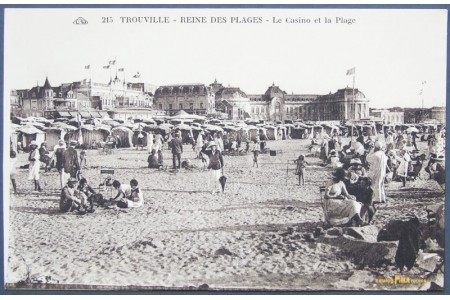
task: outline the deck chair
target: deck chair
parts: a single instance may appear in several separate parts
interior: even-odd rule
[[[113,190],[112,185],[112,175],[114,175],[115,171],[114,169],[101,167],[100,170],[100,176],[99,193],[106,193],[111,199]]]

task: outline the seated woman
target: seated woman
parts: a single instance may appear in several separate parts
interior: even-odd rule
[[[158,154],[156,153],[156,149],[152,149],[152,151],[148,158],[148,168],[159,169],[161,169],[163,166],[162,161],[158,158],[160,158]]]
[[[349,180],[350,184],[354,184],[358,182],[361,176],[362,177],[367,177],[367,173],[365,168],[362,166],[362,162],[359,158],[355,158],[350,161],[350,167],[348,168],[349,176]]]
[[[342,167],[343,164],[341,163],[336,151],[334,149],[330,151],[329,158],[329,162],[332,168],[335,169]]]
[[[92,197],[96,194],[95,192],[88,184],[86,179],[85,178],[81,178],[79,182],[78,189],[80,198],[83,206],[87,207],[87,202],[89,202],[90,206],[90,210],[94,210],[94,205],[93,201],[94,197]]]
[[[325,199],[323,205],[325,220],[330,226],[345,225],[351,225],[362,226],[363,224],[360,214],[362,206],[362,204],[356,201],[354,196],[350,195],[347,191],[344,181],[347,172],[342,168],[338,168],[333,174],[333,184],[332,184],[326,188]]]
[[[113,182],[113,186],[118,192],[115,198],[111,199],[113,201],[117,201],[116,205],[121,208],[125,208],[138,207],[142,206],[144,201],[142,192],[138,186],[137,180],[133,179],[130,181],[130,185],[126,184],[120,184],[120,182],[116,180]]]

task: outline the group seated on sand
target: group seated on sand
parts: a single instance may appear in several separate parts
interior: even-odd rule
[[[117,192],[116,196],[108,200],[104,199],[102,194],[96,193],[92,187],[87,182],[85,178],[78,179],[71,177],[61,191],[60,204],[60,212],[71,212],[75,211],[80,214],[92,213],[95,211],[94,204],[107,208],[117,207],[124,208],[141,207],[144,202],[143,194],[141,190],[138,186],[138,182],[136,179],[132,179],[129,184],[122,184],[117,180],[112,181],[112,186]]]

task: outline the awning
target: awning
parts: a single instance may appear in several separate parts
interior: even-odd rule
[[[92,117],[90,113],[86,111],[80,111],[79,113],[82,118],[88,119]]]
[[[70,118],[73,116],[68,112],[63,112],[57,111],[57,113],[58,113],[60,117]]]
[[[105,116],[108,116],[109,118],[109,114],[107,112],[103,111],[97,111],[98,115],[99,114],[101,118]]]

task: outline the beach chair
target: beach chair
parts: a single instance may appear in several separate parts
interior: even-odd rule
[[[104,193],[110,197],[111,199],[113,190],[112,185],[112,176],[114,175],[115,171],[114,169],[101,167],[100,172],[100,176],[99,193]]]

